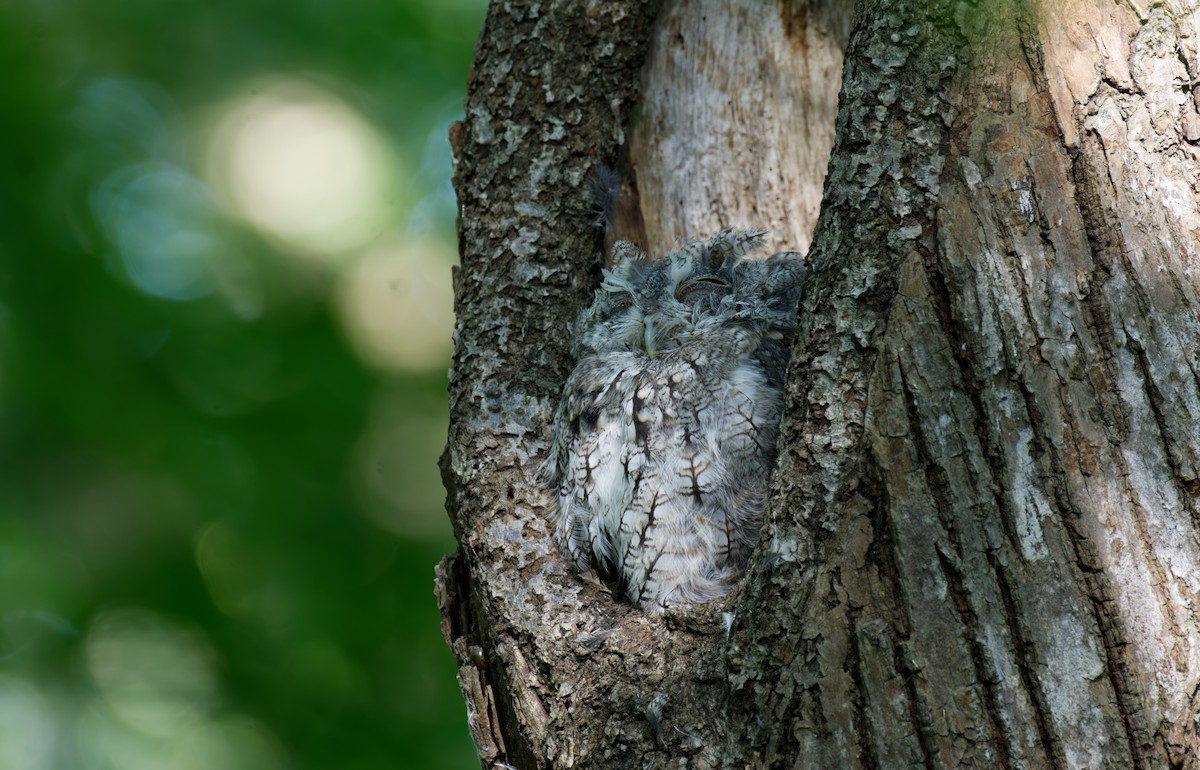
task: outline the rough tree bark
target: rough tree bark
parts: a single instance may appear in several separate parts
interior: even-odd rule
[[[1200,11],[1196,0],[994,0],[988,3],[917,0],[694,0],[686,2],[495,0],[479,43],[464,120],[452,133],[461,213],[457,348],[451,386],[452,423],[443,469],[460,550],[438,567],[438,595],[483,767],[1029,767],[1200,768],[1200,344],[1200,91]],[[633,194],[621,229],[654,253],[723,226],[771,226],[778,246],[812,247],[774,490],[749,576],[729,599],[652,618],[577,580],[549,541],[548,494],[536,480],[557,393],[569,370],[567,325],[594,287],[600,258],[584,177],[597,161],[621,164]]]

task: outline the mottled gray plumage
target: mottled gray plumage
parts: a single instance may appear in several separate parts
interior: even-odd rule
[[[725,230],[708,240],[692,243],[663,258],[649,262],[628,242],[615,243],[612,267],[573,330],[577,365],[566,383],[553,428],[553,448],[546,469],[557,491],[556,538],[580,569],[594,571],[635,603],[647,609],[720,597],[739,578],[758,534],[779,427],[781,392],[795,321],[795,306],[805,271],[801,257],[785,252],[761,260],[744,256],[761,244],[761,232]]]

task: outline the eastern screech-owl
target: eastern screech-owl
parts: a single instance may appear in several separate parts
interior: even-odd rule
[[[805,272],[804,261],[794,253],[780,253],[763,260],[744,256],[762,244],[760,232],[725,230],[705,241],[694,242],[663,258],[648,262],[632,244],[618,241],[600,287],[572,330],[577,364],[566,383],[554,423],[552,453],[545,468],[557,491],[556,539],[581,570],[592,569],[635,604],[657,612],[667,605],[711,599],[726,593],[739,578],[758,534],[779,428],[782,386],[795,324],[795,306]]]

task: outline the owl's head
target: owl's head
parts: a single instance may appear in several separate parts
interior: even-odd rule
[[[577,356],[618,351],[641,353],[650,358],[729,328],[742,327],[779,339],[794,328],[795,305],[805,273],[804,262],[796,253],[778,253],[764,260],[745,256],[762,245],[762,232],[725,229],[708,240],[694,242],[657,260],[649,260],[629,242],[619,241],[613,246],[612,267],[603,271],[603,280],[591,305],[582,312],[575,329]]]

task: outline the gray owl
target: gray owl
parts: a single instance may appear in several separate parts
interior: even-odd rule
[[[764,260],[744,257],[762,244],[760,232],[725,230],[705,241],[694,242],[661,259],[648,261],[627,241],[614,244],[612,268],[603,271],[603,283],[573,329],[577,364],[567,381],[554,421],[552,452],[545,469],[557,492],[556,540],[581,570],[592,570],[635,604],[654,612],[673,604],[713,599],[727,592],[739,578],[757,538],[779,431],[781,392],[795,324],[795,306],[806,269],[799,255],[781,252]]]

